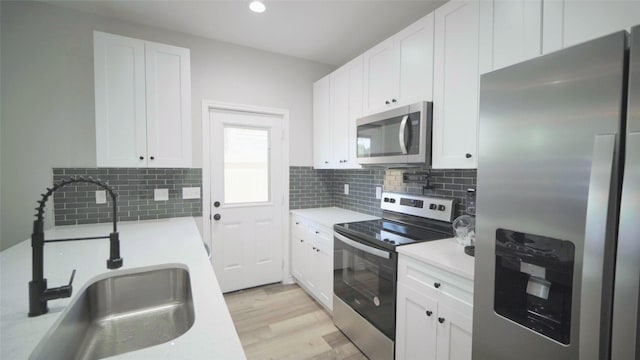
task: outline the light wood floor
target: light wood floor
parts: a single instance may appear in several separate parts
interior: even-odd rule
[[[326,311],[297,285],[272,284],[265,286],[229,293],[224,296],[245,352],[248,359],[289,359],[294,360],[312,359],[316,360],[325,359],[366,360],[365,356],[334,326],[332,320]]]

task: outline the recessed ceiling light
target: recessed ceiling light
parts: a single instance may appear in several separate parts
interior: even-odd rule
[[[254,11],[252,12],[260,13],[264,12],[266,9],[266,7],[262,1],[254,0],[256,1],[252,1],[249,5],[250,10]]]

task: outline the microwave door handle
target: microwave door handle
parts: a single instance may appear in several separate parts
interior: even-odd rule
[[[407,155],[408,153],[407,148],[407,144],[405,136],[407,123],[409,118],[409,115],[405,115],[402,120],[400,125],[399,132],[399,141],[402,152],[402,154]]]
[[[350,246],[358,249],[370,254],[386,259],[390,258],[389,252],[368,246],[355,241],[335,232],[334,233],[334,237],[344,243]]]

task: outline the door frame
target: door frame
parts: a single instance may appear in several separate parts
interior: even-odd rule
[[[283,275],[282,282],[288,284],[294,283],[290,271],[290,265],[289,202],[289,161],[290,156],[289,141],[289,110],[285,109],[257,106],[242,104],[222,102],[204,99],[202,103],[202,203],[203,240],[212,250],[211,217],[211,208],[212,204],[211,191],[212,180],[210,175],[211,171],[211,163],[210,148],[211,142],[210,133],[211,127],[210,110],[221,110],[272,115],[279,116],[282,121],[283,134],[282,139],[282,206],[281,227],[283,238],[282,246],[283,258]],[[213,254],[210,259],[213,267]]]

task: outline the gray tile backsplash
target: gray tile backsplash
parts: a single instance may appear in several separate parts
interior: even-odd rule
[[[182,199],[182,187],[202,187],[202,170],[198,168],[53,168],[53,181],[57,182],[65,178],[76,176],[90,176],[95,179],[99,179],[111,186],[117,193],[118,221],[155,219],[172,217],[195,216],[202,216],[202,199]],[[107,195],[107,204],[96,204],[95,191],[100,190],[96,185],[76,183],[64,187],[54,194],[54,213],[56,225],[71,225],[110,222],[112,214],[111,198]],[[154,201],[154,189],[168,189],[169,201]]]
[[[375,198],[375,188],[380,185],[386,191],[393,191],[412,194],[422,194],[456,199],[457,208],[456,216],[463,214],[466,209],[465,197],[467,188],[476,188],[476,169],[466,170],[459,169],[447,170],[430,170],[431,175],[430,184],[434,188],[422,190],[422,184],[410,183],[403,183],[402,177],[403,173],[428,172],[429,168],[386,169],[382,168],[369,168],[353,170],[316,170],[311,167],[290,167],[290,208],[295,209],[317,207],[334,206],[378,216],[381,215],[379,200]],[[344,184],[349,184],[349,195],[344,195]]]

